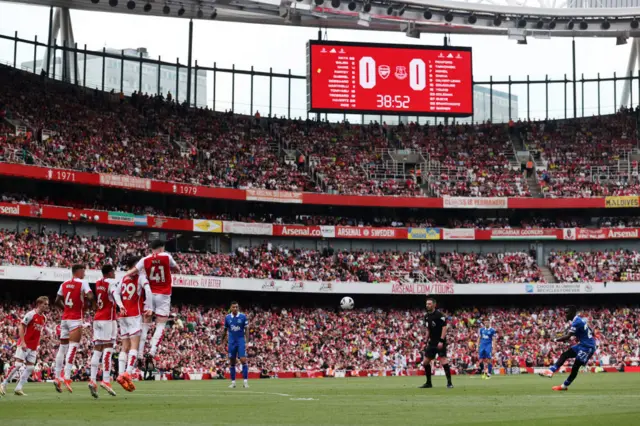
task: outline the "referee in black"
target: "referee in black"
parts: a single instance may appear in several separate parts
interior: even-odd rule
[[[437,357],[445,372],[447,380],[447,388],[453,388],[451,377],[451,372],[447,354],[446,334],[448,329],[446,316],[436,309],[436,300],[432,298],[427,298],[426,303],[427,313],[425,317],[425,321],[427,325],[427,346],[425,352],[424,364],[426,379],[426,383],[419,388],[432,388],[431,376],[432,376],[431,362]]]

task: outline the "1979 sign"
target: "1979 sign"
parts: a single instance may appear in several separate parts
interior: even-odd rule
[[[309,41],[308,46],[308,110],[314,112],[326,112],[413,115],[468,116],[473,114],[472,52],[470,48],[396,45],[318,41]]]

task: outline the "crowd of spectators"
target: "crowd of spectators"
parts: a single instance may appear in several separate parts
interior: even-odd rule
[[[629,155],[637,146],[636,130],[637,126],[636,112],[623,109],[615,115],[593,117],[571,120],[518,123],[517,126],[528,148],[545,165],[537,171],[543,194],[550,197],[586,197],[628,195],[640,195],[640,185],[637,162],[631,161]]]
[[[588,252],[567,251],[550,253],[549,264],[550,269],[559,282],[600,282],[623,281],[640,281],[640,252],[633,250],[618,249],[620,250],[611,250]]]
[[[59,167],[221,187],[258,188],[364,195],[424,195],[423,187],[436,196],[532,196],[514,153],[508,127],[491,123],[429,126],[412,123],[391,127],[378,122],[364,125],[253,117],[188,108],[164,97],[135,93],[130,97],[112,97],[59,83],[46,85],[35,76],[2,66],[0,79],[11,82],[0,87],[2,114],[25,125],[29,129],[24,135],[5,138],[1,155],[8,161],[22,161]],[[545,166],[537,168],[543,194],[554,197],[584,197],[639,194],[640,186],[637,163],[632,164],[628,155],[637,145],[635,114],[623,111],[614,115],[559,121],[519,122],[516,126],[527,147]],[[408,165],[415,168],[402,176],[394,176],[394,163],[387,154],[388,150],[402,150],[421,153],[430,166]],[[615,167],[618,172],[603,180],[597,171]],[[621,169],[621,163],[633,166]]]
[[[545,282],[542,272],[536,262],[529,254],[521,252],[489,253],[485,254],[475,253],[463,253],[454,252],[441,254],[441,263],[456,283],[490,283],[513,282],[524,283]]]
[[[368,308],[345,312],[326,309],[300,307],[291,309],[243,307],[250,324],[248,354],[251,371],[258,372],[266,370],[275,375],[285,371],[308,371],[384,369],[391,370],[420,368],[421,354],[424,344],[424,311]],[[489,308],[485,309],[462,309],[447,313],[450,328],[447,335],[449,357],[458,372],[474,372],[479,368],[476,345],[479,327],[488,320],[497,331],[494,346],[494,361],[497,368],[550,366],[566,348],[566,344],[552,342],[552,338],[566,330],[565,313],[556,309]],[[166,333],[155,361],[157,371],[211,372],[213,376],[228,369],[225,348],[222,343],[226,308],[188,305],[175,305],[172,310]],[[637,307],[599,308],[582,311],[593,331],[599,346],[590,365],[614,366],[637,365],[640,361],[640,311]],[[18,323],[29,309],[27,305],[5,302],[0,305],[0,356],[7,364],[15,349],[18,336]],[[53,308],[48,317],[38,355],[36,371],[42,371],[45,377],[51,377],[58,342],[56,329],[60,320],[60,312]],[[87,373],[91,351],[91,317],[89,313],[85,317],[84,337],[76,357],[75,378]]]

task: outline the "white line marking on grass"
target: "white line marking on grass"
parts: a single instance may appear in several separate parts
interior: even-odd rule
[[[291,401],[317,401],[320,399],[308,398],[290,398]]]

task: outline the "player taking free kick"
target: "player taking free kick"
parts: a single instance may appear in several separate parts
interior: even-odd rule
[[[36,301],[36,308],[28,312],[19,324],[19,338],[18,345],[14,357],[15,361],[13,366],[10,367],[4,380],[0,385],[0,395],[4,396],[6,393],[6,387],[19,372],[21,368],[25,367],[14,391],[14,395],[23,396],[27,395],[21,390],[33,373],[42,331],[46,322],[46,317],[43,315],[48,311],[49,305],[49,299],[45,296],[41,296]]]
[[[117,382],[126,390],[130,392],[135,391],[135,386],[132,380],[131,375],[135,369],[142,325],[143,296],[142,291],[144,291],[144,316],[152,317],[151,307],[152,295],[149,283],[144,275],[133,274],[124,277],[122,281],[114,290],[112,294],[120,312],[119,319],[121,343],[122,347],[119,356],[119,365]],[[134,257],[127,260],[127,268],[133,268],[139,259]]]
[[[60,285],[54,305],[63,310],[60,332],[60,344],[55,361],[55,374],[54,385],[57,392],[62,392],[61,386],[63,382],[69,392],[73,391],[71,385],[71,371],[82,335],[84,308],[85,298],[89,301],[93,300],[93,294],[85,277],[85,265],[72,265],[72,278]],[[64,376],[62,373],[64,363]]]
[[[151,243],[152,254],[140,259],[135,266],[129,269],[124,277],[136,275],[144,276],[148,280],[151,290],[152,295],[150,303],[151,309],[156,318],[156,327],[151,342],[150,356],[155,357],[159,343],[162,338],[167,320],[170,313],[172,288],[172,270],[176,270],[178,266],[172,256],[164,251],[165,247],[164,242],[158,240]],[[151,319],[151,315],[145,315],[143,321],[138,350],[138,353],[143,354],[148,331],[150,327]]]
[[[596,344],[592,331],[588,325],[586,320],[577,314],[577,309],[574,305],[566,308],[566,317],[567,321],[571,321],[571,327],[568,333],[561,337],[554,339],[554,342],[561,342],[568,341],[573,335],[580,342],[563,352],[556,362],[549,370],[539,374],[545,377],[552,378],[555,372],[560,369],[567,359],[575,358],[569,377],[565,380],[563,384],[552,388],[555,391],[566,391],[575,379],[581,366],[587,365],[589,360],[595,352]]]

